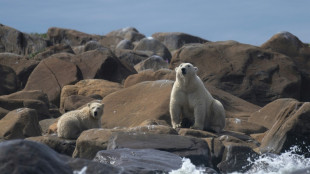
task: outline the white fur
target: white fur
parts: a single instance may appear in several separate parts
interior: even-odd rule
[[[103,109],[104,105],[100,103],[94,102],[93,103],[89,103],[83,108],[79,110],[76,110],[68,112],[62,115],[58,121],[57,126],[57,131],[58,137],[60,137],[70,139],[76,139],[80,135],[82,131],[93,128],[100,128],[101,126],[101,117],[103,113]]]
[[[181,122],[183,118],[187,118],[190,120],[194,120],[194,125],[191,127],[195,129],[206,130],[212,130],[216,132],[221,132],[225,126],[225,111],[223,106],[220,101],[216,100],[212,96],[206,88],[201,80],[197,75],[198,68],[189,63],[182,63],[179,67],[175,68],[176,74],[176,80],[173,86],[171,94],[170,103],[170,109],[171,121],[173,128],[181,127]],[[185,70],[185,74],[182,73],[182,68],[184,72]]]

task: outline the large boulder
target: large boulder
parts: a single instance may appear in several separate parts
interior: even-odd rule
[[[37,90],[33,90],[31,91],[21,91],[7,95],[0,96],[0,106],[7,110],[11,111],[16,109],[25,107],[28,108],[35,109],[37,113],[39,121],[46,118],[50,118],[49,105],[49,103],[47,95],[41,91]]]
[[[95,40],[99,41],[102,37],[97,35],[93,35],[84,33],[79,31],[67,29],[53,27],[48,29],[47,34],[50,41],[54,44],[61,44],[59,43],[67,44],[71,46],[75,46],[82,45],[86,44],[88,41]]]
[[[261,48],[232,41],[228,41],[224,42],[208,42],[204,44],[193,44],[185,45],[175,53],[171,61],[170,66],[171,69],[176,67],[183,62],[188,62],[198,67],[198,76],[205,82],[255,104],[262,106],[278,98],[289,97],[299,99],[301,94],[301,77],[293,61],[285,55],[273,52],[267,51]]]
[[[170,152],[183,157],[189,158],[193,164],[198,165],[203,165],[207,167],[212,166],[211,161],[210,151],[207,143],[203,140],[197,138],[181,136],[177,135],[159,134],[143,134],[121,133],[114,133],[109,142],[107,148],[108,150],[113,149],[129,148],[134,149],[155,149]]]
[[[77,66],[73,63],[69,61],[66,61],[56,57],[51,57],[43,60],[38,65],[33,71],[30,75],[24,90],[41,90],[48,95],[49,100],[54,104],[59,105],[60,95],[61,89],[66,85],[73,84],[81,79],[81,74]]]
[[[61,155],[54,151],[46,145],[39,143],[31,141],[21,140],[13,140],[0,143],[0,160],[1,168],[0,166],[1,173],[11,173],[15,174],[24,173],[49,174],[65,174],[80,173],[91,174],[95,173],[102,174],[109,174],[118,173],[123,174],[127,172],[115,167],[111,165],[104,164],[88,160],[78,159],[73,159],[69,157]]]
[[[5,117],[0,120],[0,137],[7,140],[14,139],[18,139],[35,136],[40,136],[41,134],[41,130],[38,119],[36,111],[32,109],[26,108],[22,108],[11,111]]]
[[[111,36],[115,37],[119,37],[120,38],[125,39],[132,42],[138,41],[146,37],[143,34],[139,33],[139,32],[136,28],[132,27],[128,27],[124,28],[112,31],[105,35],[108,37],[112,37]]]
[[[227,118],[228,117],[234,117],[244,119],[246,120],[252,113],[260,109],[260,107],[251,103],[241,99],[224,91],[217,88],[211,85],[209,85],[206,81],[205,85],[206,87],[213,96],[215,98],[221,101],[226,111]],[[157,71],[149,70],[147,70],[140,72],[137,74],[131,75],[125,80],[124,85],[125,88],[129,87],[141,82],[148,81],[164,80],[165,81],[171,80],[175,80],[175,72],[171,70],[167,69],[161,69]],[[170,92],[169,90],[169,94],[170,96]]]
[[[0,24],[0,52],[7,52],[14,53],[22,55],[28,55],[39,52],[45,49],[48,45],[47,41],[40,37],[36,35],[30,35],[19,31],[13,28]]]
[[[45,51],[38,53],[33,59],[37,60],[41,60],[46,58],[54,54],[61,53],[61,52],[74,54],[74,53],[70,45],[66,44],[56,44],[56,45],[46,48]]]
[[[162,43],[170,50],[175,50],[181,48],[183,45],[191,43],[202,43],[209,42],[206,40],[189,34],[178,32],[160,32],[152,34],[152,37],[158,40]]]
[[[141,62],[134,66],[134,67],[138,72],[143,71],[147,69],[152,69],[156,71],[156,70],[168,68],[168,64],[169,65],[167,61],[165,61],[162,57],[155,55],[152,56],[145,60]]]
[[[179,156],[172,153],[167,152],[158,150],[150,149],[135,149],[123,148],[125,149],[105,150],[99,151],[94,159],[94,161],[115,166],[124,168],[126,170],[131,171],[137,173],[167,173],[173,170],[179,169],[182,164],[182,158]]]
[[[147,119],[151,119],[164,120],[170,123],[169,105],[171,88],[172,90],[173,81],[165,80],[160,81],[144,82],[138,84],[115,92],[105,97],[102,102],[105,104],[104,113],[102,117],[102,125],[104,128],[125,127],[132,127],[137,126]]]
[[[39,63],[40,62],[32,59],[27,59],[20,55],[19,55],[12,53],[0,53],[0,64],[7,66],[13,69],[15,72],[21,84],[21,88],[24,88],[31,73],[34,69]]]
[[[0,81],[0,95],[4,95],[9,94],[16,92],[19,88],[18,78],[14,70],[11,68],[7,66],[3,65],[0,64],[0,72],[1,76]]]
[[[115,82],[119,82],[120,83],[128,76],[132,74],[137,73],[136,72],[133,67],[128,66],[128,65],[121,62],[110,50],[106,49],[102,49],[98,50],[94,50],[85,52],[72,58],[72,62],[76,64],[79,68],[81,71],[84,80],[85,79],[103,79]]]
[[[134,66],[142,61],[147,59],[148,58],[153,55],[152,53],[145,51],[138,51],[128,50],[120,49],[116,49],[115,53],[118,58],[122,61],[123,61],[132,66]]]
[[[262,120],[258,123],[264,123],[269,129],[262,140],[260,150],[262,153],[267,152],[280,153],[290,149],[291,146],[295,145],[299,145],[302,152],[308,152],[307,148],[309,145],[310,140],[308,135],[310,134],[309,127],[310,123],[309,119],[310,115],[310,102],[299,102],[295,100],[287,99],[280,99],[271,103],[267,106],[262,109],[261,113],[255,113],[251,116],[251,120]]]
[[[65,101],[71,96],[81,96],[88,97],[90,98],[91,96],[98,95],[102,98],[103,98],[109,94],[119,90],[122,89],[122,85],[118,83],[105,80],[101,79],[85,79],[87,80],[82,80],[77,83],[74,85],[67,85],[62,88],[60,100],[60,109],[61,113],[66,111],[65,106]]]
[[[274,35],[267,41],[261,45],[261,48],[267,49],[287,55],[291,57],[294,57],[298,55],[301,48],[305,46],[297,37],[289,32],[281,32]]]
[[[171,53],[170,52],[165,45],[158,41],[158,40],[151,38],[145,38],[141,40],[140,40],[138,44],[135,46],[134,50],[137,51],[148,51],[152,53],[153,55],[157,55],[161,57],[170,62],[171,57]]]

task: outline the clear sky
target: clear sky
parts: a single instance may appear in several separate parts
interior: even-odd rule
[[[147,36],[151,36],[154,32],[182,32],[201,37],[211,41],[215,41],[234,40],[240,42],[259,46],[276,33],[284,31],[288,31],[295,35],[303,42],[310,43],[310,0],[185,0],[77,0],[0,0],[0,23],[17,29],[23,32],[32,33],[45,33],[51,27],[57,27],[73,29],[87,33],[103,35],[111,31],[126,27],[134,27]]]

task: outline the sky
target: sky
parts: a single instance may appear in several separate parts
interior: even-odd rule
[[[49,27],[56,27],[72,29],[91,34],[104,35],[112,31],[127,27],[134,27],[141,33],[148,37],[157,32],[181,32],[200,37],[210,41],[219,41],[234,40],[243,43],[259,46],[276,34],[283,31],[287,31],[298,37],[303,43],[310,43],[310,0],[79,0],[0,0],[0,23],[26,33],[46,33]]]

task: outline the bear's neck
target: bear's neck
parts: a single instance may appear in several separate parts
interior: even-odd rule
[[[195,84],[199,81],[196,80],[201,80],[196,78],[200,78],[196,76],[198,75],[195,75],[193,79],[193,77],[185,77],[177,78],[177,83],[179,83],[182,88],[186,91],[188,92],[195,91],[197,86],[200,86]]]

